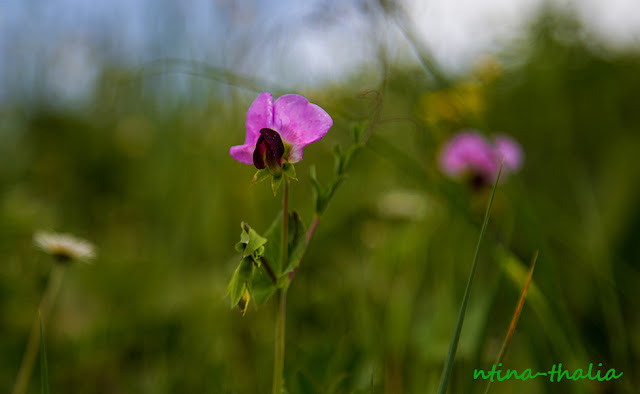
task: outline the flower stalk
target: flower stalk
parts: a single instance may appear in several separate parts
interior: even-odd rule
[[[273,377],[273,394],[281,394],[283,387],[283,374],[285,347],[285,333],[286,311],[286,296],[290,280],[286,279],[282,288],[278,289],[276,300],[275,342],[274,370]],[[284,187],[282,224],[281,267],[286,267],[288,259],[288,214],[289,192],[289,179],[285,176],[284,183]]]
[[[20,367],[14,388],[12,394],[22,394],[26,391],[40,344],[40,326],[41,322],[46,320],[51,310],[61,285],[67,264],[53,264],[48,283],[40,302],[39,307],[40,316],[34,319],[27,345]]]
[[[272,394],[282,394],[283,390],[283,374],[285,345],[285,332],[286,310],[286,296],[288,288],[288,283],[282,288],[277,291],[276,317],[275,334],[275,355],[274,364],[273,387]]]

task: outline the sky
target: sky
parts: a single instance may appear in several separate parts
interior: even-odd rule
[[[0,0],[0,100],[22,95],[28,97],[42,91],[51,91],[62,100],[80,100],[90,92],[102,66],[115,65],[136,68],[158,59],[177,58],[200,61],[250,77],[287,86],[313,86],[325,83],[339,83],[355,73],[377,68],[381,42],[392,62],[409,63],[416,62],[415,54],[393,20],[385,18],[378,1],[368,0],[109,0]],[[437,63],[450,72],[462,72],[480,58],[521,40],[525,25],[545,3],[573,13],[584,23],[584,34],[591,40],[613,48],[640,48],[640,1],[629,0],[405,0],[398,2],[409,17],[419,40],[432,54]]]

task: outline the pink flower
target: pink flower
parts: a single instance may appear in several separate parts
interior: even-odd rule
[[[268,92],[263,92],[255,100],[248,110],[246,124],[246,136],[244,144],[231,147],[230,155],[239,162],[247,164],[253,164],[260,169],[267,167],[273,171],[279,169],[284,161],[294,163],[302,160],[304,147],[323,138],[333,124],[332,118],[320,107],[311,103],[305,98],[299,95],[289,94],[279,97],[274,103],[272,95]]]
[[[456,134],[442,149],[439,156],[439,166],[445,174],[453,178],[469,177],[473,184],[477,186],[490,185],[494,182],[503,158],[504,162],[502,174],[503,178],[510,173],[516,172],[520,169],[523,159],[523,153],[519,144],[511,138],[503,135],[494,137],[493,144],[476,131],[466,131]]]
[[[514,140],[512,138],[505,135],[494,136],[495,145],[500,154],[504,157],[504,167],[507,168],[508,172],[517,172],[521,168],[524,155],[520,145]]]

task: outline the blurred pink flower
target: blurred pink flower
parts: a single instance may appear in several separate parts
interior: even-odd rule
[[[505,135],[494,136],[494,142],[497,149],[504,158],[504,167],[510,172],[517,172],[521,168],[524,156],[520,144],[510,137]]]
[[[516,172],[520,169],[523,159],[523,153],[519,144],[511,138],[503,135],[494,137],[493,144],[476,131],[471,130],[459,133],[452,137],[439,154],[439,164],[441,171],[450,177],[455,178],[468,177],[475,186],[491,185],[495,180],[501,163],[504,157],[504,162],[502,174],[502,179],[510,173]]]
[[[299,95],[289,94],[279,97],[274,103],[272,95],[268,92],[263,92],[255,100],[248,110],[246,124],[246,136],[244,144],[231,147],[230,155],[239,162],[247,164],[253,164],[260,169],[273,166],[280,167],[284,160],[293,163],[302,160],[304,147],[323,138],[333,124],[332,118],[320,107],[311,103],[305,98]]]

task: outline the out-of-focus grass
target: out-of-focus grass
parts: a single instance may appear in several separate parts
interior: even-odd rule
[[[541,249],[534,280],[504,366],[519,370],[545,371],[558,361],[571,370],[598,363],[625,373],[619,381],[596,383],[589,381],[555,383],[507,381],[492,386],[492,393],[583,392],[633,392],[640,370],[634,361],[640,356],[639,282],[640,172],[636,157],[640,147],[640,61],[636,55],[595,53],[579,43],[556,39],[557,26],[543,21],[518,65],[506,65],[488,78],[474,77],[435,93],[424,71],[391,69],[382,94],[382,110],[372,138],[355,159],[347,179],[330,204],[289,291],[285,377],[291,393],[335,392],[422,393],[436,390],[488,195],[440,177],[435,158],[442,142],[458,129],[476,127],[488,133],[505,132],[521,142],[526,154],[524,169],[499,187],[471,298],[449,392],[482,391],[486,384],[472,379],[474,368],[491,368],[522,286],[516,280],[534,250]],[[66,112],[39,103],[2,109],[0,131],[0,327],[0,388],[12,386],[50,265],[32,246],[32,232],[43,228],[75,233],[98,244],[99,257],[93,265],[78,265],[70,269],[47,328],[47,356],[51,391],[68,393],[173,392],[232,393],[269,392],[273,341],[272,305],[250,308],[244,318],[229,308],[224,291],[238,259],[234,249],[242,219],[264,232],[280,207],[266,183],[249,186],[254,169],[235,162],[228,154],[229,146],[244,142],[244,114],[256,94],[211,83],[212,98],[166,108],[143,88],[159,76],[123,85],[106,74],[88,111]],[[376,100],[336,88],[302,93],[333,115],[336,124],[324,140],[305,149],[304,161],[295,166],[300,182],[292,184],[292,204],[308,222],[312,213],[309,167],[315,163],[321,181],[331,174],[333,144],[349,144],[353,123],[372,119]],[[36,377],[32,379],[29,392],[39,390]]]

